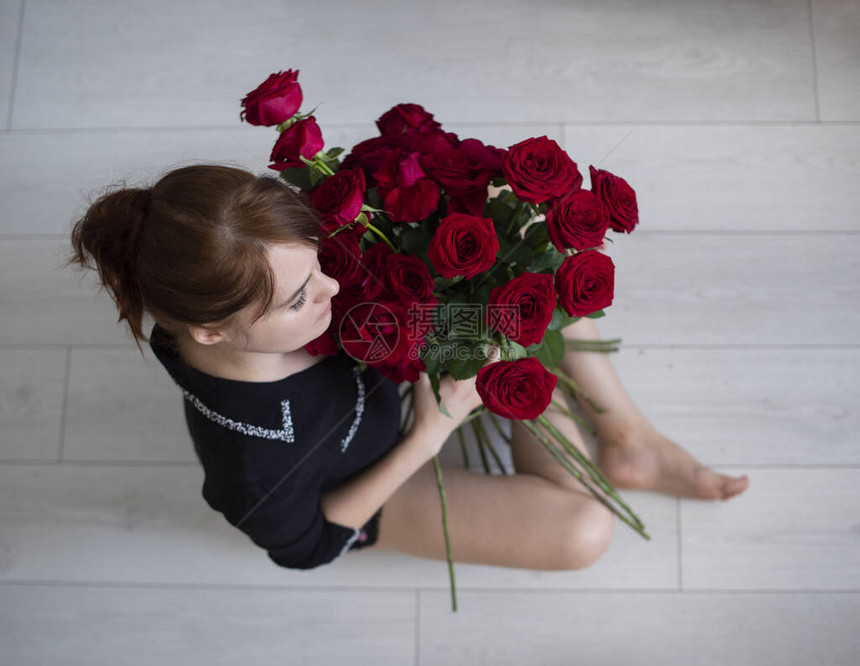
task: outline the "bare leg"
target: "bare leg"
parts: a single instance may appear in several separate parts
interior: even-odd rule
[[[536,570],[582,569],[592,565],[608,549],[613,533],[614,516],[562,467],[522,425],[514,422],[512,426],[512,455],[516,473],[505,476],[445,467],[443,473],[452,549],[455,561]],[[444,560],[446,555],[439,496],[431,460],[404,483],[386,503],[381,518],[378,542],[372,548],[393,550],[431,559]],[[575,424],[551,407],[546,413],[549,419],[566,434],[570,441],[588,455]],[[564,400],[564,396],[558,391],[555,399]]]
[[[599,464],[612,483],[618,487],[654,490],[676,496],[704,499],[728,499],[744,491],[749,485],[748,476],[730,477],[719,473],[700,463],[682,448],[658,432],[635,405],[618,378],[607,354],[598,352],[568,351],[560,367],[606,412],[598,414],[584,400],[580,400],[585,411],[594,424],[601,448]],[[583,318],[563,329],[565,338],[595,340],[601,339],[594,321]]]

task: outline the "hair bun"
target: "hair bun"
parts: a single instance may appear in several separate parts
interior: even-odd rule
[[[136,338],[142,333],[143,303],[137,277],[137,250],[140,236],[153,196],[152,188],[130,188],[117,190],[103,195],[91,204],[84,216],[75,225],[72,232],[73,255],[70,263],[77,263],[86,268],[95,268],[98,272],[101,283],[114,300],[119,311],[119,321],[126,320]]]

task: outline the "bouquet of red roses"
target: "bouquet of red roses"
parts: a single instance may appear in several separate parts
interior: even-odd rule
[[[487,451],[504,471],[481,416],[486,413],[496,432],[509,441],[497,417],[520,420],[561,464],[618,517],[646,538],[645,528],[594,463],[580,453],[544,415],[557,384],[569,395],[590,400],[558,367],[567,347],[615,352],[619,340],[595,342],[565,340],[560,329],[582,317],[598,318],[613,301],[614,264],[601,250],[608,230],[630,233],[639,222],[635,193],[624,179],[590,165],[591,190],[583,189],[578,165],[548,137],[529,138],[504,150],[445,131],[432,115],[416,104],[398,104],[375,121],[381,135],[359,142],[341,162],[342,148],[326,149],[314,115],[298,113],[303,99],[295,70],[273,74],[242,100],[242,118],[253,125],[276,126],[279,134],[271,154],[271,168],[305,193],[320,216],[325,234],[319,257],[325,272],[339,281],[329,331],[305,347],[312,354],[335,354],[340,348],[398,383],[417,381],[419,371],[427,371],[437,396],[440,376],[449,372],[456,380],[475,376],[483,405],[457,430],[468,466],[461,429],[468,424],[473,429],[485,470],[489,473]],[[486,366],[490,347],[500,349],[501,361]],[[438,457],[434,461],[443,502],[443,525],[448,537]],[[557,404],[559,409],[582,424],[580,418]]]

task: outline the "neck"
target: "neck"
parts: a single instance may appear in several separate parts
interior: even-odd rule
[[[186,364],[202,372],[213,376],[231,380],[251,382],[265,382],[278,381],[303,370],[322,360],[321,356],[313,357],[302,347],[290,352],[255,352],[240,350],[220,344],[202,345],[189,336],[177,337],[177,344],[180,356]]]

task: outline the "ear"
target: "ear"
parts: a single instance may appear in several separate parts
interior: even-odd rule
[[[202,345],[211,345],[216,344],[225,340],[227,336],[219,329],[196,326],[191,326],[188,330],[190,335],[195,342]]]

